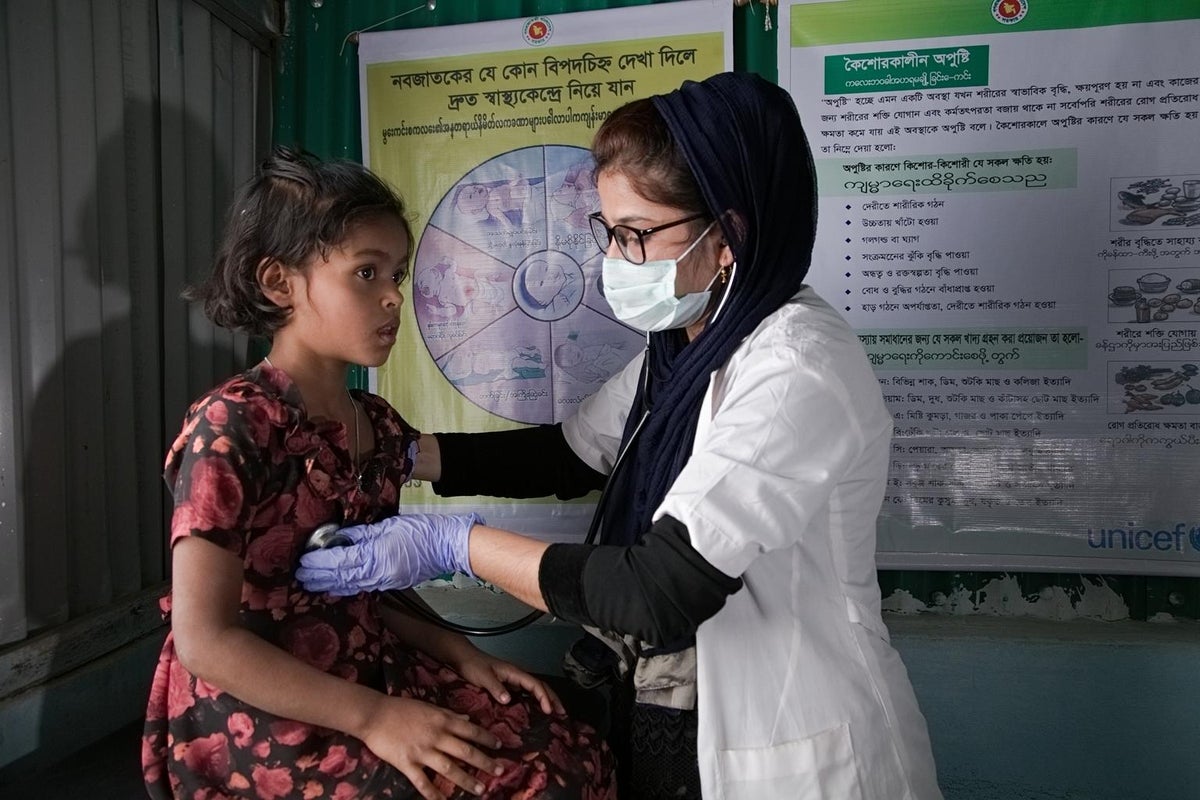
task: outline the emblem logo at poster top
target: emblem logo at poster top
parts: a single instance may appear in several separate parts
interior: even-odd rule
[[[549,18],[545,17],[534,17],[525,21],[523,31],[523,35],[526,43],[532,46],[540,46],[546,44],[551,38],[553,31],[553,26]]]
[[[1018,23],[1025,17],[1028,11],[1028,0],[994,0],[992,7],[992,14],[995,19],[1002,24],[1009,25]]]

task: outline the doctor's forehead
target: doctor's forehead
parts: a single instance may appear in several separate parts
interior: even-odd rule
[[[643,222],[659,221],[681,215],[679,209],[651,201],[639,193],[632,182],[623,172],[605,171],[599,175],[597,186],[602,216],[610,224],[631,224]]]

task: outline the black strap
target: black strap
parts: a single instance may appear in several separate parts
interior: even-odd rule
[[[572,451],[563,434],[560,423],[500,432],[474,433],[435,433],[441,454],[441,480],[433,482],[434,492],[441,496],[483,495],[516,498],[543,497],[553,495],[562,500],[577,498],[604,486],[605,476],[590,467]]]
[[[546,550],[539,567],[539,587],[551,612],[562,619],[634,636],[651,645],[660,646],[691,639],[701,623],[719,611],[728,596],[742,588],[742,579],[728,576],[708,563],[691,545],[686,525],[669,516],[662,516],[635,546],[593,546],[578,544],[553,544]]]

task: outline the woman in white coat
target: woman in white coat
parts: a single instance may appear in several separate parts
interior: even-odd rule
[[[406,587],[446,571],[461,570],[496,584],[525,602],[583,626],[616,653],[629,704],[613,716],[624,798],[835,800],[933,800],[940,798],[926,727],[901,660],[888,641],[874,565],[876,518],[884,492],[892,427],[876,380],[855,333],[805,282],[816,228],[816,176],[795,105],[782,89],[753,75],[726,73],[616,110],[598,131],[593,149],[601,208],[591,222],[602,250],[604,294],[617,318],[647,333],[648,348],[561,424],[502,433],[425,435],[415,474],[434,480],[438,493],[572,497],[606,484],[599,546],[544,543],[484,525],[475,517],[409,515],[347,531],[355,545],[305,555],[298,577],[312,590],[341,593]]]

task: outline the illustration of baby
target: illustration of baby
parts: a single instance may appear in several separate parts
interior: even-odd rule
[[[504,219],[514,227],[519,227],[525,222],[527,210],[532,198],[532,191],[528,180],[520,177],[494,186],[489,192],[488,207],[489,212],[495,217]]]
[[[446,355],[440,365],[442,373],[453,384],[463,386],[486,383],[513,377],[510,371],[511,351],[501,350],[483,350],[459,347]]]
[[[455,318],[470,314],[494,314],[502,310],[507,302],[507,287],[511,277],[498,270],[489,270],[466,267],[450,259],[443,259],[433,266],[425,268],[418,272],[414,281],[415,297],[429,314],[435,317]]]
[[[492,213],[493,200],[491,188],[481,183],[464,183],[458,187],[454,200],[455,223],[472,225],[483,231],[500,231],[509,230],[513,227],[508,217]]]
[[[517,348],[510,361],[510,367],[517,378],[524,379],[531,379],[544,378],[546,374],[546,366],[540,348],[534,345],[524,345]]]
[[[624,351],[626,344],[619,342],[605,343],[593,345],[580,345],[575,340],[575,334],[571,334],[567,341],[557,346],[554,351],[555,366],[579,382],[592,383],[604,381],[625,365],[629,357]]]
[[[485,349],[473,346],[460,346],[439,360],[439,365],[444,376],[455,385],[464,386],[508,380],[525,380],[545,377],[546,369],[540,349],[534,345],[524,345],[514,348]]]
[[[577,305],[581,289],[579,283],[580,276],[574,271],[565,269],[561,264],[538,258],[531,261],[524,266],[517,288],[520,304],[538,319],[548,320],[561,318],[572,311]]]
[[[570,227],[586,231],[590,226],[588,215],[597,209],[599,204],[598,193],[592,172],[592,161],[584,160],[572,165],[567,171],[561,184],[553,191],[552,196],[556,202],[572,210],[562,219]]]

